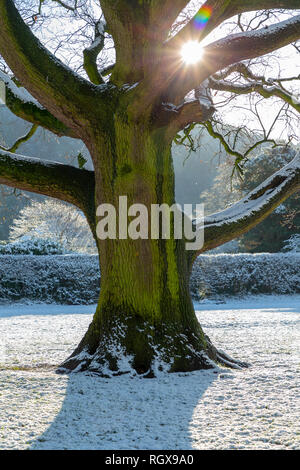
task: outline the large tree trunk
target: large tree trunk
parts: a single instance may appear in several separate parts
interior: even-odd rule
[[[209,357],[217,359],[196,318],[188,289],[188,272],[184,254],[180,246],[171,241],[157,242],[142,240],[119,240],[107,243],[106,249],[101,251],[101,292],[98,306],[92,322],[86,334],[78,347],[67,361],[61,366],[69,369],[84,370],[88,369],[106,375],[124,373],[134,370],[141,374],[154,375],[157,370],[184,371],[213,367]]]
[[[171,231],[171,238],[167,240],[139,239],[116,239],[98,240],[101,276],[101,292],[98,306],[92,322],[85,336],[70,358],[62,364],[61,369],[94,371],[103,375],[126,373],[134,370],[138,373],[153,376],[157,370],[176,371],[186,371],[213,367],[217,358],[217,352],[203,332],[197,320],[189,292],[189,282],[190,268],[183,240],[175,240]],[[171,142],[163,132],[154,130],[145,125],[129,125],[115,116],[112,141],[103,146],[103,135],[88,143],[93,156],[99,151],[99,169],[95,167],[96,181],[96,205],[107,203],[113,204],[118,214],[119,196],[128,196],[128,207],[134,203],[144,204],[148,209],[150,219],[151,204],[174,204],[174,178],[171,151]],[[112,148],[107,166],[100,165],[103,161],[102,148]]]
[[[196,32],[194,19],[170,39],[172,25],[187,2],[169,0],[164,2],[150,1],[101,0],[101,7],[116,49],[116,60],[110,79],[106,82],[97,70],[97,54],[104,43],[96,40],[89,50],[89,60],[85,62],[86,71],[98,85],[92,84],[71,71],[42,45],[24,22],[12,0],[2,0],[0,4],[0,53],[16,77],[36,100],[25,99],[13,82],[4,78],[9,106],[14,113],[61,135],[74,136],[84,141],[89,148],[94,164],[95,174],[51,163],[39,164],[32,159],[16,158],[7,152],[0,152],[0,171],[2,183],[54,197],[73,203],[83,210],[95,235],[95,204],[111,203],[118,209],[119,196],[127,196],[129,205],[134,203],[143,204],[150,210],[151,204],[174,204],[174,181],[170,150],[172,140],[178,132],[190,124],[207,121],[215,110],[201,95],[199,88],[214,74],[242,61],[264,55],[299,39],[299,15],[283,21],[278,25],[228,36],[204,47],[202,61],[190,67],[184,64],[179,51],[186,39],[201,40],[218,25],[233,15],[249,11],[256,5],[260,8],[297,8],[300,0],[288,1],[241,2],[213,1],[214,13],[207,24]],[[90,369],[105,375],[133,370],[152,376],[159,367],[170,371],[189,370],[212,366],[217,360],[228,364],[228,358],[214,349],[197,322],[189,294],[189,269],[193,256],[187,257],[182,240],[130,240],[98,240],[102,281],[99,304],[91,326],[75,352],[63,365],[66,370]],[[203,251],[213,248],[244,233],[264,218],[288,196],[299,189],[300,166],[299,157],[234,206],[203,221],[206,239]],[[266,97],[278,95],[298,110],[291,95],[257,77],[258,87],[248,86],[247,93],[255,91]],[[229,90],[235,93],[245,93],[245,87],[240,85]],[[198,97],[186,100],[187,95],[196,88]],[[225,87],[221,76],[218,83]]]

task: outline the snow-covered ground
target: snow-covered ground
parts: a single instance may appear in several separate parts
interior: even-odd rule
[[[221,304],[209,303],[196,305],[200,322],[215,344],[234,357],[251,362],[251,368],[241,371],[222,369],[182,374],[163,375],[153,380],[125,377],[103,379],[82,374],[63,376],[55,374],[54,369],[72,350],[84,333],[90,321],[94,306],[23,305],[0,306],[0,449],[215,449],[300,449],[299,385],[300,359],[299,355],[300,331],[300,295],[294,296],[253,297],[246,300],[236,300]]]

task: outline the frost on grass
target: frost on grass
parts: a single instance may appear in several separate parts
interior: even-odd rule
[[[0,362],[6,366],[0,372],[0,449],[110,449],[114,450],[157,449],[183,450],[190,449],[300,449],[299,383],[300,300],[299,296],[254,297],[250,300],[232,300],[222,305],[212,304],[198,306],[197,316],[212,341],[231,355],[251,362],[252,368],[240,370],[219,369],[196,371],[191,373],[159,374],[156,379],[146,380],[126,375],[104,379],[89,373],[58,375],[50,370],[21,370],[21,364],[40,363],[58,364],[72,351],[90,322],[94,307],[48,306],[0,306],[0,330],[5,332],[6,344],[2,344]]]

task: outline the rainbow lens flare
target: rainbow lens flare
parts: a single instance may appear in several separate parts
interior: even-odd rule
[[[212,15],[212,11],[213,11],[212,7],[206,6],[204,7],[202,7],[196,15],[194,20],[194,24],[197,29],[204,29],[208,21]]]

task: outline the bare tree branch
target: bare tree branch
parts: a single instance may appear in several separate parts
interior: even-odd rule
[[[218,140],[226,152],[226,153],[235,157],[235,160],[234,171],[235,169],[242,174],[243,173],[243,169],[241,165],[242,163],[247,161],[248,155],[259,146],[266,143],[271,143],[275,146],[277,145],[275,141],[267,136],[261,139],[256,141],[254,144],[250,145],[244,153],[242,153],[233,148],[231,148],[230,144],[226,141],[225,137],[219,132],[215,130],[211,121],[206,122],[202,124],[206,129],[211,137]]]
[[[103,93],[98,93],[91,83],[78,76],[61,62],[46,49],[34,35],[22,19],[12,0],[1,0],[0,5],[0,51],[6,62],[17,77],[30,93],[57,118],[67,126],[80,132],[84,127],[84,118],[78,116],[82,115],[82,111],[93,110],[96,96],[101,103],[103,99]]]
[[[104,46],[105,36],[105,31],[106,23],[100,20],[98,21],[95,27],[95,38],[92,44],[87,48],[83,51],[84,61],[84,68],[90,80],[97,85],[104,83],[104,81],[98,69],[97,62],[97,58]]]
[[[11,112],[17,116],[35,125],[41,126],[41,127],[52,132],[58,136],[65,136],[75,138],[79,138],[77,134],[71,129],[66,126],[48,111],[44,108],[24,89],[17,86],[8,75],[0,71],[0,79],[4,82],[6,90],[6,105]]]
[[[38,128],[38,126],[37,125],[33,125],[27,133],[27,134],[23,136],[16,140],[16,141],[10,148],[6,148],[2,146],[0,146],[0,149],[11,153],[15,153],[16,151],[20,146],[22,144],[28,141],[35,133]]]
[[[300,37],[300,15],[299,15],[274,25],[269,26],[258,30],[234,34],[212,43],[205,47],[202,60],[197,64],[193,66],[188,66],[181,64],[180,68],[173,75],[173,79],[172,84],[166,87],[167,101],[177,104],[182,101],[188,92],[195,88],[210,76],[230,65],[248,59],[261,56],[285,46],[291,43]]]
[[[298,0],[233,0],[229,2],[224,0],[209,0],[204,3],[201,8],[188,24],[179,31],[176,35],[165,44],[168,49],[178,50],[183,43],[192,40],[202,41],[202,40],[219,25],[228,19],[236,15],[247,12],[259,10],[283,8],[281,9],[295,9],[300,8],[300,1]],[[195,22],[200,12],[206,9],[211,12],[211,17],[209,18],[205,27],[199,28],[195,27]]]
[[[255,75],[244,63],[237,63],[227,69],[219,74],[209,78],[209,84],[212,89],[222,91],[230,92],[236,94],[236,95],[247,94],[255,92],[265,98],[276,97],[280,98],[291,106],[297,111],[300,112],[300,102],[295,96],[283,87],[282,82],[300,80],[300,77],[293,77],[282,79],[272,79],[270,78],[267,80],[262,76]],[[234,72],[238,72],[249,82],[244,84],[234,83],[231,81],[222,80]]]

